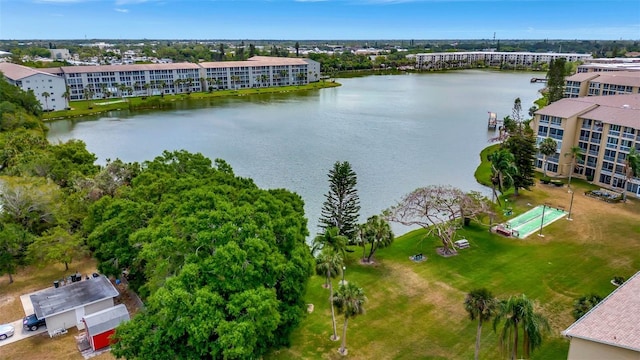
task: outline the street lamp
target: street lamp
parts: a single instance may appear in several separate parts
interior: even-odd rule
[[[345,284],[345,276],[346,266],[343,266],[342,269],[343,270],[342,275],[342,280],[341,285],[344,286]]]
[[[543,204],[543,208],[541,220],[541,223],[538,236],[543,237],[545,236],[542,234],[542,230],[544,223],[544,218],[546,206],[546,204]]]
[[[571,217],[572,207],[574,196],[574,191],[570,190],[569,191],[571,194],[570,206],[569,211],[567,218],[567,220],[572,221],[573,219]]]

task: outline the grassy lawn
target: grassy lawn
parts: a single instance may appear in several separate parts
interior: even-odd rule
[[[569,343],[559,334],[573,322],[571,314],[573,301],[581,295],[593,292],[605,296],[615,289],[608,281],[615,276],[629,277],[640,268],[640,201],[612,204],[586,197],[583,192],[593,186],[576,180],[572,185],[575,191],[572,215],[574,221],[561,219],[543,229],[544,238],[533,234],[524,240],[509,239],[489,233],[487,225],[473,224],[458,233],[471,242],[471,248],[460,251],[458,256],[447,258],[439,257],[434,250],[441,244],[435,238],[425,239],[424,231],[418,230],[399,237],[390,248],[379,250],[374,266],[358,264],[358,249],[347,262],[346,279],[363,287],[368,297],[365,315],[349,321],[348,338],[349,359],[468,359],[473,357],[476,323],[469,320],[462,304],[466,293],[474,288],[485,287],[501,298],[523,293],[536,301],[538,308],[549,320],[552,327],[541,348],[533,353],[532,359],[566,359]],[[292,338],[292,346],[269,354],[266,359],[315,358],[332,359],[341,358],[337,352],[340,343],[330,341],[331,321],[327,290],[321,287],[323,279],[317,276],[312,278],[306,301],[315,305],[315,311],[308,315]],[[570,196],[566,187],[538,184],[529,191],[522,191],[519,197],[507,196],[516,216],[545,201],[553,206],[569,208]],[[497,338],[490,323],[483,327],[481,359],[501,358]],[[424,263],[413,263],[408,257],[418,252],[429,257]],[[338,316],[338,328],[342,328],[343,318]]]
[[[462,304],[466,293],[475,288],[485,287],[501,298],[523,293],[535,300],[538,308],[550,321],[553,331],[546,335],[542,347],[533,353],[532,359],[566,359],[569,343],[559,334],[573,322],[571,314],[573,300],[584,294],[593,293],[605,296],[615,289],[608,281],[615,276],[629,277],[640,269],[640,200],[632,199],[626,203],[608,203],[583,195],[594,186],[575,179],[571,185],[575,192],[572,211],[573,222],[562,218],[543,229],[544,237],[532,235],[523,240],[509,239],[489,233],[487,224],[473,223],[459,232],[459,237],[468,239],[472,247],[460,251],[458,256],[447,258],[438,256],[435,250],[441,243],[433,238],[425,238],[423,230],[417,230],[399,237],[390,247],[377,252],[374,265],[359,265],[360,250],[356,248],[346,262],[346,280],[362,286],[367,294],[366,314],[349,321],[347,344],[350,359],[469,359],[473,357],[476,323],[469,320]],[[315,310],[307,316],[293,334],[291,347],[272,352],[265,359],[342,359],[337,350],[341,343],[330,341],[331,321],[327,289],[322,288],[323,278],[315,275],[310,281],[306,302],[314,304]],[[91,273],[95,268],[95,261],[86,259],[70,265],[70,271],[65,272],[62,265],[51,266],[44,269],[28,267],[15,276],[15,283],[9,285],[7,276],[0,277],[0,324],[23,316],[19,295],[50,286],[52,281],[72,272]],[[77,331],[72,329],[68,335],[54,339],[38,336],[0,348],[0,359],[13,359],[28,354],[33,358],[52,359],[82,359],[75,348],[73,336]],[[542,203],[569,208],[570,196],[566,188],[537,183],[530,191],[522,191],[518,198],[506,193],[514,217]],[[481,359],[501,359],[497,338],[490,323],[483,327]],[[421,263],[411,262],[409,256],[422,252],[428,259]],[[337,324],[340,336],[344,318],[337,316]],[[114,359],[110,353],[98,356],[97,360]],[[340,279],[333,279],[334,288]]]
[[[184,100],[197,100],[233,96],[243,96],[255,94],[283,93],[290,92],[314,90],[340,86],[340,83],[328,81],[321,81],[308,84],[266,88],[245,89],[233,90],[224,90],[209,92],[202,92],[187,94],[166,95],[162,96],[158,95],[143,97],[114,98],[74,101],[70,103],[72,110],[66,110],[44,113],[42,117],[44,121],[76,117],[100,113],[117,110],[157,108],[170,105],[172,102]]]

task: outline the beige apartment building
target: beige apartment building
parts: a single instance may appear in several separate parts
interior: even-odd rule
[[[587,96],[615,95],[628,94],[636,94],[640,93],[640,71],[613,71],[609,72],[580,72],[566,78],[565,83],[564,98],[573,98]]]
[[[638,272],[562,333],[566,337],[570,339],[570,346],[567,360],[640,360],[640,272]]]
[[[554,139],[557,144],[557,152],[547,158],[547,175],[568,178],[570,170],[574,177],[585,179],[606,188],[621,192],[625,186],[631,195],[640,198],[640,177],[626,181],[625,162],[626,156],[633,146],[640,152],[640,94],[629,94],[610,96],[590,96],[575,98],[564,98],[537,111],[531,124],[537,135],[538,145],[546,136]],[[584,153],[583,158],[578,160],[576,165],[572,170],[570,153],[573,146],[579,146]],[[541,153],[537,155],[536,167],[542,170],[545,161]]]

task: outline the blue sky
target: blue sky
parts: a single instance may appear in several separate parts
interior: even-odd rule
[[[640,0],[370,0],[0,0],[0,39],[276,39],[295,40],[328,39],[491,39],[495,31],[497,39],[572,39],[640,40]]]

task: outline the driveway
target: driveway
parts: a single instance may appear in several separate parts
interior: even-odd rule
[[[30,331],[24,330],[22,325],[23,319],[20,319],[9,323],[14,326],[15,330],[15,334],[11,337],[10,337],[5,340],[0,340],[0,347],[13,343],[26,338],[44,333],[48,330],[44,326],[35,331]]]

